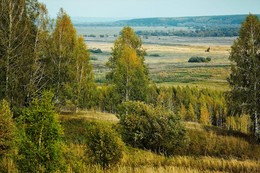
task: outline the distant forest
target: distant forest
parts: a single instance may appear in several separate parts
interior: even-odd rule
[[[160,26],[169,27],[186,27],[190,29],[186,30],[173,30],[173,29],[166,31],[154,30],[156,31],[147,31],[137,30],[136,34],[143,36],[174,36],[197,37],[235,37],[239,35],[239,30],[241,23],[245,20],[247,15],[223,15],[221,16],[211,16],[189,17],[184,17],[162,18],[146,18],[126,20],[122,20],[114,22],[92,23],[85,22],[84,20],[75,22],[74,25],[77,26],[122,26],[143,27],[141,26],[156,27]],[[255,15],[259,17],[260,15]]]

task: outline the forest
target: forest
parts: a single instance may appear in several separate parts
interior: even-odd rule
[[[7,0],[0,2],[0,145],[0,172],[138,172],[259,172],[260,141],[259,126],[260,108],[259,104],[260,96],[260,73],[258,69],[260,62],[260,22],[257,16],[251,14],[246,17],[240,27],[238,37],[234,42],[229,53],[230,69],[227,81],[229,89],[225,90],[185,85],[180,86],[166,85],[161,85],[151,77],[151,69],[147,63],[147,51],[143,46],[143,41],[130,25],[122,27],[120,34],[116,36],[105,66],[108,70],[105,75],[105,81],[101,83],[96,82],[94,70],[99,67],[93,65],[93,61],[98,61],[90,55],[97,53],[103,53],[101,49],[95,49],[89,48],[84,37],[78,34],[69,15],[61,8],[55,20],[50,19],[46,6],[36,0]],[[158,55],[151,58],[162,58]],[[209,58],[203,58],[209,63]],[[196,59],[201,57],[192,57]]]

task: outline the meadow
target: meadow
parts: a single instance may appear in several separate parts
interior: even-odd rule
[[[149,68],[150,74],[150,78],[159,85],[174,86],[187,86],[185,85],[207,88],[226,90],[228,89],[227,79],[230,72],[230,63],[228,59],[231,47],[235,38],[233,37],[186,37],[164,36],[148,36],[150,37],[141,36],[143,42],[143,46],[147,53],[146,60],[145,61]],[[91,53],[92,65],[93,63],[96,82],[101,84],[105,82],[105,74],[110,70],[106,68],[105,64],[110,56],[111,50],[114,41],[122,28],[118,27],[76,27],[76,28],[80,34],[85,35],[85,41],[89,49],[101,49],[102,53],[95,54]],[[209,57],[213,60],[207,63],[188,63],[188,59],[195,56],[205,57]],[[174,28],[161,27],[134,27],[135,30],[167,30]],[[187,29],[189,28],[176,27],[173,29],[177,30]],[[209,46],[210,48],[210,52],[205,52]],[[88,35],[94,35],[97,37],[88,37]],[[102,32],[103,36],[99,36]]]

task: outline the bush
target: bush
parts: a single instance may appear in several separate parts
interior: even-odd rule
[[[101,49],[97,48],[99,49],[89,49],[90,52],[95,54],[102,53],[103,53]]]
[[[192,57],[187,61],[191,63],[196,62],[200,63],[201,62],[210,62],[211,60],[211,58],[209,57],[205,58],[203,57]]]
[[[153,57],[160,57],[160,55],[155,53],[156,54],[151,54],[148,56]]]
[[[143,149],[147,149],[157,153],[163,154],[167,156],[172,155],[178,153],[186,141],[186,132],[183,126],[180,122],[180,118],[174,115],[171,111],[163,109],[162,107],[154,107],[141,102],[126,102],[121,105],[118,116],[120,120],[119,123],[120,129],[124,142],[134,147],[137,147]]]
[[[87,153],[90,157],[91,160],[96,164],[100,164],[103,169],[115,164],[119,162],[123,156],[123,143],[116,132],[113,131],[109,126],[102,124],[92,123],[92,124],[89,129],[89,131],[87,135],[88,140],[87,145],[88,146]]]

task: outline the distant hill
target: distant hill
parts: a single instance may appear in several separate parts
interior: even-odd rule
[[[128,20],[122,20],[114,22],[113,25],[120,26],[126,26],[124,25],[133,26],[174,26],[195,27],[200,27],[204,26],[217,27],[227,27],[225,26],[233,27],[237,27],[241,25],[241,24],[245,19],[247,15],[224,15],[222,16],[209,16],[189,17],[183,17],[163,18],[144,18]],[[256,15],[259,17],[260,19],[260,15]]]

